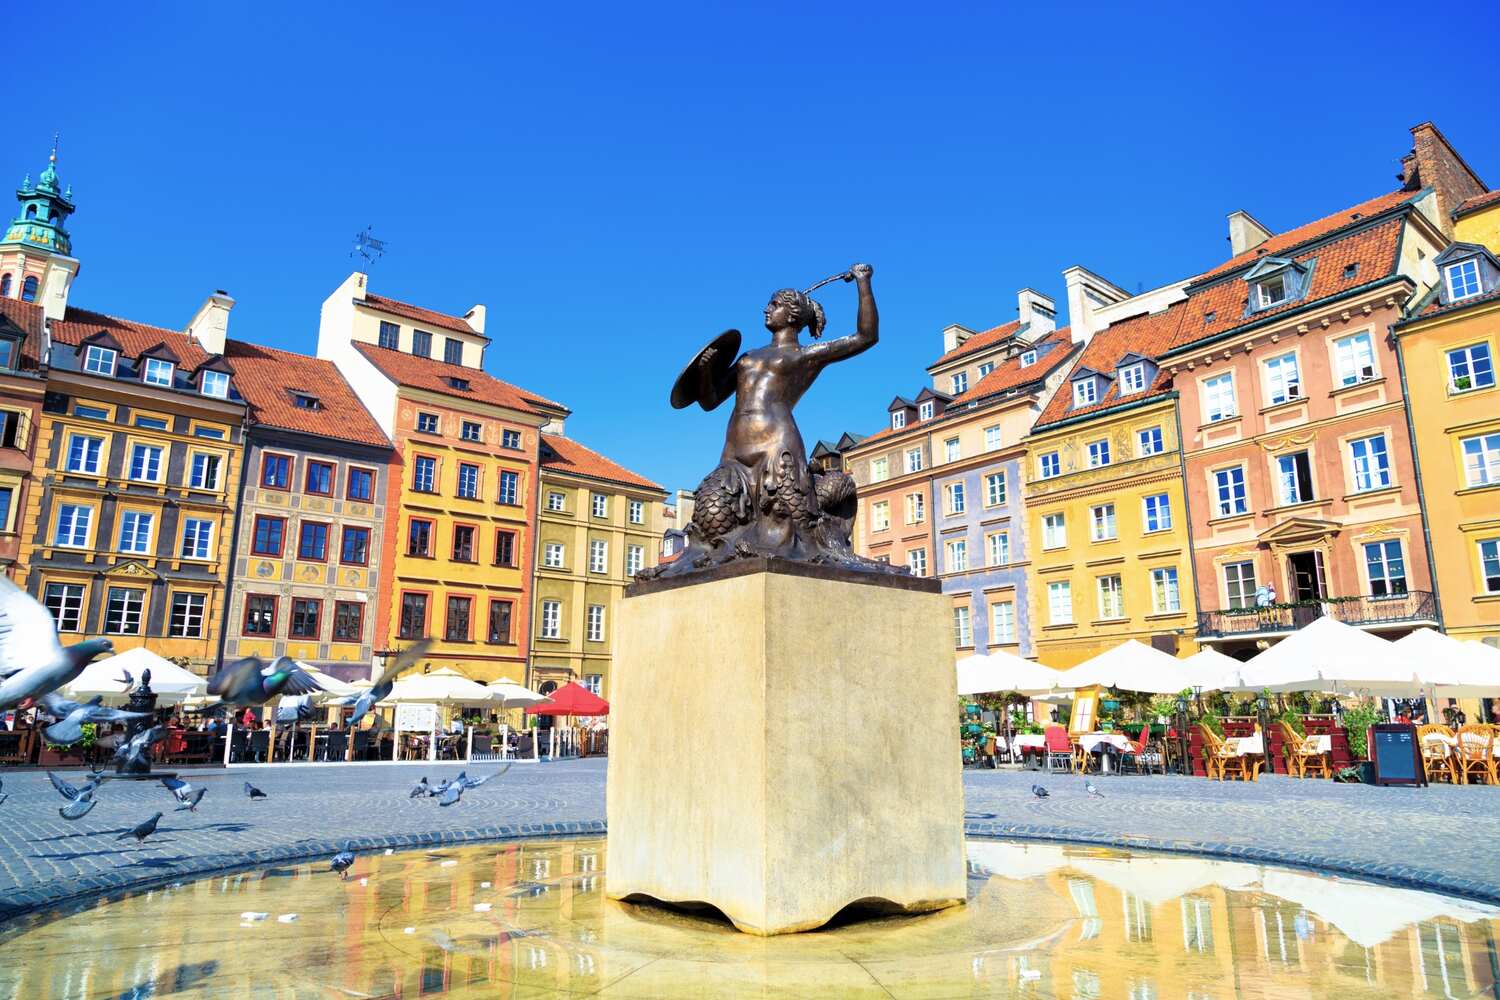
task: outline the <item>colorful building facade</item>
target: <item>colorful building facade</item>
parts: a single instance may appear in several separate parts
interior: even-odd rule
[[[540,495],[533,621],[535,625],[527,686],[544,693],[573,680],[608,699],[614,620],[625,586],[642,570],[656,564],[666,523],[662,514],[667,494],[662,487],[566,437],[544,433],[541,444]]]

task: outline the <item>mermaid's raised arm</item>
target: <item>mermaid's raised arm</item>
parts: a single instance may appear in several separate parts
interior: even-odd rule
[[[854,334],[828,341],[815,343],[803,348],[802,354],[805,359],[821,366],[855,356],[874,346],[878,340],[879,320],[871,286],[872,268],[867,264],[855,264],[850,271],[857,286],[859,299],[856,330]]]

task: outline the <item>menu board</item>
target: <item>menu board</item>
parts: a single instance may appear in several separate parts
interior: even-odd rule
[[[1374,783],[1378,785],[1425,785],[1426,781],[1421,761],[1420,747],[1415,726],[1410,724],[1390,723],[1371,726],[1369,737],[1369,753],[1374,766]]]

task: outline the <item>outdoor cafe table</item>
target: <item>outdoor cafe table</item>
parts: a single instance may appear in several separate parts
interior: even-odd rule
[[[1045,737],[1040,734],[1019,734],[1012,737],[1009,745],[1012,753],[1021,755],[1023,757],[1029,752],[1044,752],[1045,746]],[[997,739],[997,744],[1001,741]]]
[[[1110,760],[1113,755],[1130,751],[1133,745],[1127,737],[1118,733],[1095,732],[1082,734],[1076,740],[1086,753],[1099,753],[1101,762],[1100,773],[1105,774],[1111,773]]]

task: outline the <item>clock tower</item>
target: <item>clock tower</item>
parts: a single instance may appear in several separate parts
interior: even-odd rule
[[[69,287],[79,268],[79,262],[71,256],[71,237],[65,227],[66,220],[75,210],[70,187],[64,189],[57,172],[57,145],[55,141],[47,164],[34,186],[28,174],[15,194],[21,208],[0,237],[0,297],[19,299],[41,305],[49,318],[60,319],[65,312]]]

